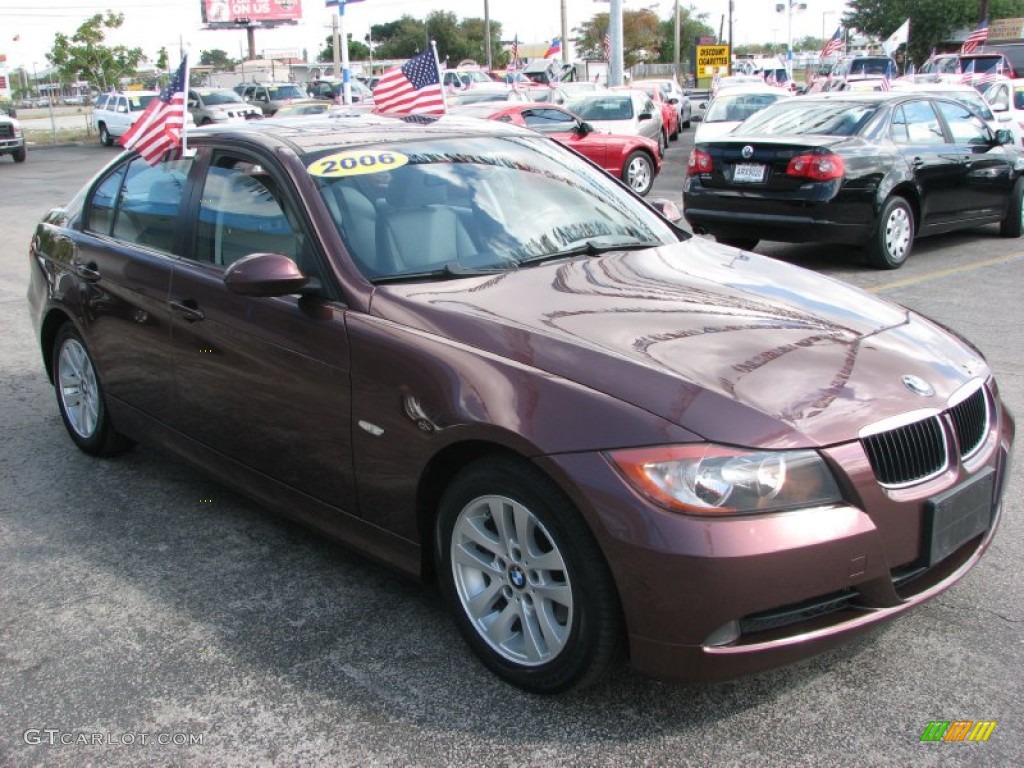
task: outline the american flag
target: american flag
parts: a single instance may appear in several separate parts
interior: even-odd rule
[[[843,47],[842,34],[842,28],[838,27],[833,35],[825,44],[818,58],[825,58],[842,51]]]
[[[987,18],[981,22],[978,28],[971,32],[962,44],[960,51],[961,55],[971,54],[979,45],[987,40],[989,23]]]
[[[610,34],[610,32],[606,31],[603,38],[603,49],[606,62],[610,62],[611,58],[612,50],[612,44]]]
[[[770,86],[777,87],[779,84],[774,72],[769,72],[766,77],[766,84]]]
[[[118,142],[127,149],[135,149],[144,160],[151,165],[156,165],[169,150],[176,149],[181,146],[185,120],[185,91],[187,87],[187,54],[183,59],[173,79],[157,98],[153,99],[139,118],[124,134]]]
[[[402,115],[421,114],[445,114],[446,104],[437,64],[431,48],[410,59],[403,66],[390,69],[383,75],[373,91],[376,112],[386,114]]]
[[[960,82],[967,83],[973,81],[975,74],[975,62],[972,60],[962,71]]]

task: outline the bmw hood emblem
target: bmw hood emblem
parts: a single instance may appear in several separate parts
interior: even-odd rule
[[[915,375],[903,375],[901,380],[905,387],[913,393],[923,397],[933,396],[935,392],[934,388],[925,380]]]

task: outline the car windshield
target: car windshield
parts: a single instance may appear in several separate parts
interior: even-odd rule
[[[636,199],[620,184],[566,150],[545,139],[519,136],[436,139],[346,151],[326,150],[303,158],[348,250],[364,274],[375,281],[430,279],[514,270],[546,260],[581,257],[606,251],[653,247],[678,241],[679,231]]]
[[[971,56],[967,55],[960,58],[961,71],[966,71],[973,63],[973,72],[977,74],[982,74],[996,71],[999,67],[1002,61],[1002,57],[997,55],[979,56]]]
[[[726,92],[717,96],[710,104],[704,118],[704,122],[741,122],[786,96],[785,92],[773,93],[757,93],[737,94]]]
[[[151,95],[132,95],[128,96],[129,107],[131,111],[141,111],[145,109],[154,98],[156,98],[156,95],[149,94]]]
[[[200,92],[200,97],[205,105],[216,105],[242,103],[241,97],[233,91],[216,91]]]
[[[271,100],[279,100],[303,98],[304,95],[297,85],[291,84],[268,88]]]
[[[878,110],[879,105],[875,103],[852,102],[799,98],[780,101],[749,118],[734,131],[746,135],[824,135],[847,136],[856,134]]]
[[[593,121],[624,120],[632,119],[633,115],[632,99],[627,95],[600,95],[576,100],[568,105],[569,109],[583,119]]]
[[[984,98],[974,88],[970,90],[947,92],[936,91],[936,95],[943,95],[956,100],[969,106],[985,120],[994,120],[994,116]]]
[[[853,76],[868,75],[884,75],[888,72],[896,70],[889,59],[857,59],[852,62],[848,73]]]
[[[1013,97],[1014,109],[1024,110],[1024,86],[1017,86],[1014,91]]]

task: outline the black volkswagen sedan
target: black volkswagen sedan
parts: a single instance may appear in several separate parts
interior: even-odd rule
[[[1013,147],[1009,131],[993,131],[969,107],[952,99],[919,93],[878,93],[826,94],[779,102],[745,121],[728,137],[696,144],[691,154],[683,194],[686,219],[697,233],[711,233],[720,241],[750,250],[762,239],[790,242],[822,242],[862,246],[869,264],[886,270],[900,267],[909,255],[916,237],[998,222],[1003,237],[1020,237],[1024,223],[1024,153]]]

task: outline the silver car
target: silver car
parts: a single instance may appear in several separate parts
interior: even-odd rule
[[[585,95],[572,100],[564,106],[601,133],[644,136],[658,143],[659,147],[664,147],[667,143],[660,109],[645,92],[632,91],[603,91]]]
[[[679,118],[679,125],[681,129],[690,127],[692,118],[692,105],[688,96],[676,81],[670,78],[662,79],[641,79],[632,83],[631,87],[640,88],[646,88],[650,86],[656,86],[661,90],[665,100],[677,107]]]
[[[247,104],[234,90],[223,88],[206,88],[202,89],[193,89],[188,92],[188,110],[197,125],[208,125],[212,123],[238,122],[263,116],[261,108]]]

